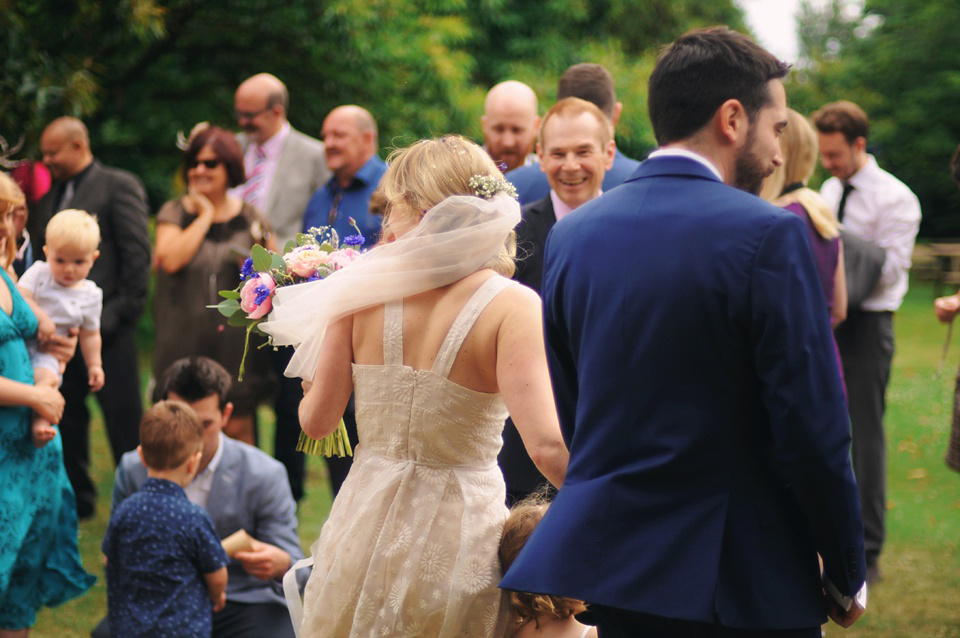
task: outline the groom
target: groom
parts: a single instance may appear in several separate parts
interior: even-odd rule
[[[581,207],[554,227],[546,247],[543,299],[549,363],[562,426],[572,454],[565,483],[541,524],[501,583],[502,588],[582,598],[593,606],[601,636],[737,636],[816,637],[827,615],[847,627],[863,612],[864,555],[859,503],[849,459],[849,425],[823,298],[802,222],[751,195],[781,160],[778,135],[786,124],[786,99],[782,80],[789,68],[749,39],[724,27],[689,32],[663,52],[649,81],[649,112],[660,147],[624,185]],[[825,573],[821,582],[817,553],[823,557]]]

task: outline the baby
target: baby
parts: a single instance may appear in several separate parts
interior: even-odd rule
[[[110,635],[128,638],[155,636],[176,636],[180,638],[209,638],[212,631],[212,611],[218,611],[225,606],[228,560],[209,514],[201,507],[189,501],[184,490],[197,473],[202,453],[204,429],[200,419],[191,407],[182,402],[166,400],[156,403],[141,420],[139,455],[147,470],[147,479],[138,492],[121,501],[114,509],[101,547],[106,560],[108,615]]]
[[[54,356],[38,351],[37,344],[46,342],[55,332],[65,336],[73,328],[79,328],[79,346],[87,367],[89,385],[93,391],[100,391],[105,380],[102,366],[100,324],[103,292],[96,284],[86,278],[99,254],[100,231],[95,217],[84,211],[69,209],[55,214],[46,227],[45,261],[34,262],[25,272],[18,283],[19,292],[33,308],[38,320],[37,341],[28,344],[36,385],[45,384],[57,388],[62,380],[63,366]],[[56,435],[56,430],[50,422],[35,416],[32,427],[33,443],[41,448]]]
[[[509,600],[516,619],[515,628],[509,638],[597,638],[597,628],[580,623],[574,615],[586,611],[586,605],[581,601],[570,598],[522,592],[509,591]],[[550,503],[542,493],[535,493],[512,507],[504,527],[499,549],[499,558],[503,572],[509,569],[547,510]]]

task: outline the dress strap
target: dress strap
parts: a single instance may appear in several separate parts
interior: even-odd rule
[[[441,346],[432,368],[434,372],[444,377],[448,376],[464,340],[477,319],[492,299],[505,288],[513,283],[510,279],[498,276],[493,276],[483,283],[475,292],[465,305],[454,321]]]
[[[402,327],[403,321],[403,299],[397,299],[386,302],[384,306],[383,348],[384,366],[397,366],[403,363]]]

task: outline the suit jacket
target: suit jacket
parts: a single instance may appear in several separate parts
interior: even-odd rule
[[[284,466],[257,448],[224,436],[221,440],[223,452],[220,462],[215,472],[206,508],[221,539],[241,529],[245,530],[256,539],[279,547],[290,554],[292,563],[303,557],[297,530],[296,506],[291,493]],[[263,581],[247,573],[238,561],[232,560],[228,566],[227,599],[233,602],[250,603],[272,602],[285,604],[280,581]],[[124,454],[117,469],[112,497],[112,509],[116,508],[124,499],[137,491],[147,478],[147,471],[135,450]]]
[[[277,238],[278,249],[282,249],[285,243],[302,231],[303,217],[308,202],[313,193],[328,181],[331,175],[326,163],[323,143],[296,130],[291,128],[281,150],[270,190],[265,201],[266,210],[262,211],[270,220]],[[244,151],[251,142],[241,133],[237,138]]]
[[[549,194],[550,188],[545,175],[537,162],[529,165],[522,166],[508,172],[505,177],[509,181],[514,184],[518,194],[518,200],[522,206],[532,203]],[[617,150],[615,154],[613,165],[605,174],[602,189],[606,192],[618,186],[631,177],[641,162],[626,156]]]
[[[517,268],[513,278],[539,293],[541,289],[543,266],[543,253],[548,233],[556,222],[552,200],[549,193],[545,197],[523,207],[521,221],[516,230],[518,251]],[[530,458],[519,434],[511,419],[507,419],[503,434],[503,446],[498,457],[498,462],[503,472],[508,494],[512,497],[531,493],[547,481]]]
[[[665,157],[647,160],[627,183],[578,209],[555,225],[547,244],[543,296],[548,359],[561,425],[572,452],[563,488],[501,584],[504,588],[569,596],[604,605],[667,617],[756,630],[813,627],[826,619],[816,552],[823,556],[827,575],[843,595],[855,595],[864,580],[865,566],[859,500],[850,463],[849,423],[822,292],[801,219],[720,182],[706,167],[689,158]]]
[[[103,291],[103,307],[101,319],[101,333],[107,343],[119,328],[135,326],[145,306],[151,265],[151,247],[147,229],[148,206],[144,187],[138,178],[127,171],[105,166],[94,160],[75,188],[74,196],[67,204],[69,208],[81,209],[97,216],[101,235],[100,256],[94,263],[89,276]],[[34,255],[38,258],[42,257],[46,225],[55,213],[64,187],[64,182],[55,182],[50,190],[30,211],[27,227],[34,244]]]

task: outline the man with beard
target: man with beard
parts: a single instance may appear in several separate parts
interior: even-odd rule
[[[485,101],[484,113],[481,120],[485,148],[504,173],[532,163],[536,160],[533,154],[534,142],[540,122],[537,98],[533,90],[522,82],[510,80],[499,83],[488,91]]]
[[[563,487],[500,585],[506,589],[571,597],[590,603],[602,636],[713,636],[818,637],[827,615],[847,627],[863,612],[864,556],[859,504],[850,462],[848,420],[822,293],[802,220],[749,195],[781,160],[778,135],[788,121],[783,79],[789,68],[742,34],[720,27],[686,33],[663,52],[649,80],[649,114],[660,146],[624,185],[582,206],[554,226],[546,247],[543,295],[547,351],[560,421],[572,455]],[[822,583],[817,553],[824,557]]]
[[[236,189],[236,194],[263,212],[272,224],[279,250],[302,229],[304,210],[312,194],[328,180],[330,174],[326,165],[323,143],[294,129],[287,120],[289,96],[285,84],[272,74],[260,73],[245,80],[236,90],[234,103],[236,120],[244,133],[239,138],[244,154],[244,166],[248,180]],[[305,461],[303,454],[295,450],[300,430],[297,412],[302,393],[299,380],[284,378],[282,372],[292,356],[292,347],[270,350],[271,361],[279,379],[275,405],[276,418],[275,457],[285,466],[294,497],[298,502],[303,496]],[[256,438],[256,425],[252,419],[246,426],[248,431],[230,432],[237,438],[253,444]]]

